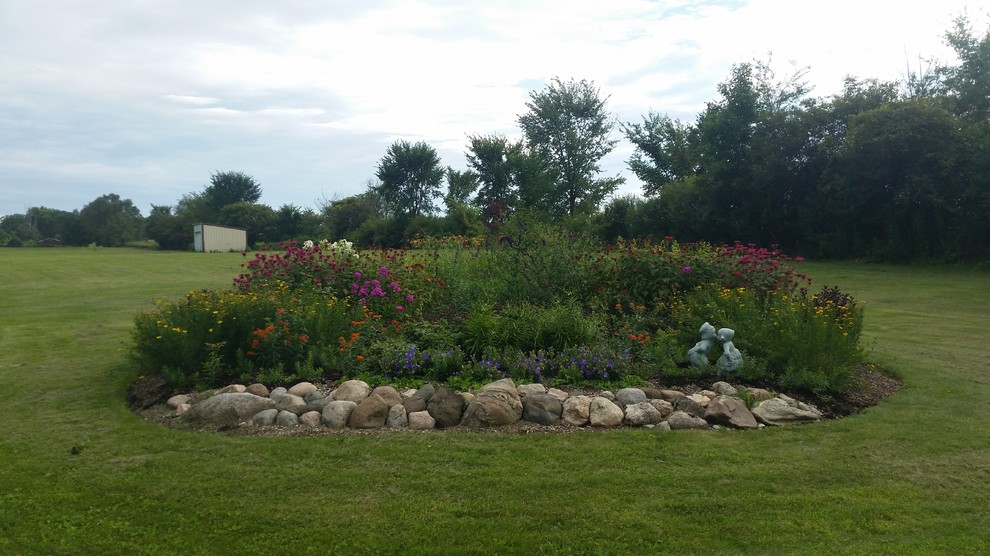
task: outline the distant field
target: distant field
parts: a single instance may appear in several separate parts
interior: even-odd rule
[[[749,432],[655,432],[639,430],[527,436],[496,432],[356,435],[311,438],[237,437],[164,429],[136,418],[124,404],[124,388],[136,373],[126,360],[132,317],[161,297],[176,298],[193,289],[226,287],[244,259],[238,254],[164,253],[132,249],[0,249],[0,554],[109,554],[544,553],[548,554],[923,553],[981,554],[990,552],[990,426],[986,425],[990,385],[986,335],[990,327],[990,273],[963,269],[803,263],[818,285],[838,285],[867,304],[866,332],[873,360],[884,363],[905,380],[905,388],[879,406],[851,418],[803,427]]]

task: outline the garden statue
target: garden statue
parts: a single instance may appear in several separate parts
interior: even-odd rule
[[[728,328],[722,328],[718,330],[717,339],[722,342],[723,354],[717,362],[716,366],[719,374],[736,371],[742,366],[742,353],[733,345],[734,331]]]
[[[708,353],[713,341],[716,337],[716,329],[706,321],[701,327],[699,331],[701,333],[702,339],[692,348],[688,352],[688,357],[692,365],[703,367],[709,365],[708,357]]]

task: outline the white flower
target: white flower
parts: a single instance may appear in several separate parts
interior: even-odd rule
[[[314,242],[311,240],[307,240],[303,243],[303,247],[306,249],[312,249],[314,246]]]

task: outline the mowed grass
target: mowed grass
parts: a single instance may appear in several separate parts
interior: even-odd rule
[[[980,554],[990,552],[990,368],[985,337],[990,327],[990,273],[958,269],[805,263],[818,285],[838,285],[865,303],[871,356],[902,376],[907,387],[881,405],[851,418],[808,426],[748,432],[655,432],[644,430],[523,435],[496,432],[356,435],[304,438],[227,436],[171,430],[141,421],[126,408],[123,391],[135,372],[126,359],[132,317],[161,297],[174,299],[193,289],[225,287],[239,270],[241,255],[165,253],[123,249],[0,249],[0,554],[311,554],[408,553],[463,554],[926,553]]]

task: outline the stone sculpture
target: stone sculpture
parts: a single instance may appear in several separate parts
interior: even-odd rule
[[[710,323],[706,322],[701,327],[699,331],[702,338],[695,346],[688,351],[688,357],[692,365],[703,367],[709,365],[708,352],[716,336],[716,329]]]
[[[720,328],[717,333],[717,339],[722,343],[723,353],[717,362],[716,367],[720,374],[735,372],[741,367],[743,361],[741,352],[735,347],[732,341],[734,337],[734,330],[727,328]]]

